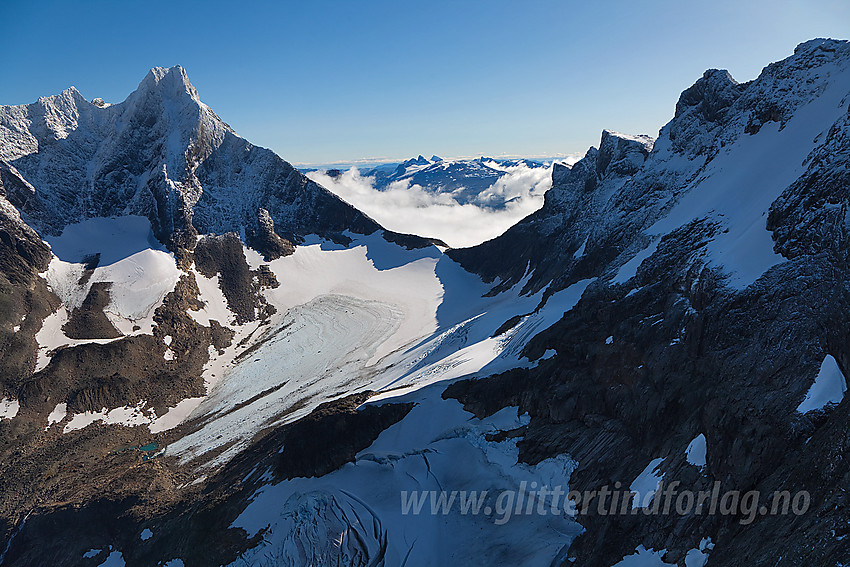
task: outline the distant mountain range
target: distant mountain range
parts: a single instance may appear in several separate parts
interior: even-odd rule
[[[451,194],[452,198],[460,204],[470,204],[493,209],[500,209],[519,196],[487,191],[506,175],[521,169],[547,169],[555,161],[568,164],[575,160],[568,158],[556,160],[524,159],[512,159],[481,157],[474,159],[443,159],[435,155],[429,159],[421,155],[402,162],[388,163],[366,168],[358,168],[361,176],[374,179],[375,188],[383,190],[395,183],[407,183],[420,186],[428,192]],[[337,167],[323,171],[333,178],[339,177],[345,171]],[[315,169],[307,169],[303,172],[316,171]]]

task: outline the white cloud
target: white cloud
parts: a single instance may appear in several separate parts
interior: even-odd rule
[[[531,168],[521,165],[514,167],[498,167],[507,173],[490,187],[481,193],[479,201],[483,206],[458,203],[450,193],[429,192],[419,185],[412,185],[406,180],[394,182],[381,191],[374,187],[374,178],[361,176],[358,168],[351,168],[335,179],[320,171],[307,173],[310,178],[367,214],[386,228],[398,232],[438,238],[454,248],[472,246],[501,235],[510,227],[542,206],[544,193],[551,187],[551,168]],[[506,208],[497,209],[486,205],[496,205],[508,201]]]

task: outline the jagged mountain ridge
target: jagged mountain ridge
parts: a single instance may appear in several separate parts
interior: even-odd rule
[[[648,152],[632,139],[619,137],[613,161],[593,149],[569,171],[557,170],[544,207],[499,238],[472,249],[449,251],[451,256],[495,283],[494,292],[518,283],[527,290],[546,289],[546,293],[593,278],[576,307],[529,343],[526,352],[531,359],[556,350],[558,354],[533,369],[520,369],[484,380],[459,382],[446,391],[479,416],[514,403],[533,417],[520,445],[520,460],[530,464],[566,452],[579,462],[569,481],[571,490],[595,490],[616,480],[627,484],[658,459],[657,475],[695,492],[721,481],[724,491],[808,490],[814,507],[805,515],[756,517],[752,524],[718,516],[605,516],[593,513],[579,519],[587,531],[570,546],[572,564],[608,567],[627,563],[735,565],[842,565],[848,561],[846,495],[836,489],[847,475],[847,401],[840,396],[814,412],[799,410],[829,361],[835,360],[845,387],[850,365],[847,311],[848,249],[846,180],[850,45],[846,41],[814,40],[801,44],[790,58],[767,66],[756,80],[738,85],[726,71],[710,70],[680,97],[675,114]],[[702,469],[687,461],[686,450],[700,434],[707,440],[707,463]],[[621,173],[609,165],[630,153],[635,157]],[[522,259],[517,264],[495,262],[506,255]],[[611,147],[612,134],[603,134],[601,148]]]
[[[60,234],[65,226],[92,217],[140,215],[150,219],[156,236],[164,242],[179,241],[186,247],[196,234],[235,232],[261,243],[269,232],[269,218],[280,236],[297,243],[307,234],[329,235],[347,230],[368,234],[380,228],[376,223],[299,173],[296,169],[269,150],[256,147],[236,135],[199,97],[182,67],[153,68],[125,102],[101,107],[88,101],[73,87],[29,105],[0,107],[0,157],[6,177],[19,177],[17,185],[26,188],[9,194],[10,199],[33,227],[46,234]]]
[[[500,278],[496,291],[507,289],[519,282],[529,272],[533,277],[526,284],[526,290],[540,289],[564,272],[565,263],[576,262],[575,255],[579,250],[587,254],[587,246],[582,247],[591,230],[599,230],[600,234],[607,234],[598,225],[598,218],[622,185],[637,171],[653,146],[653,140],[646,136],[635,137],[604,131],[599,149],[590,148],[584,158],[571,167],[555,164],[553,172],[553,188],[545,194],[543,207],[510,229],[502,236],[476,247],[451,252],[451,256],[467,268],[480,274],[488,281]],[[508,264],[501,261],[506,255],[519,260]],[[598,187],[604,179],[609,187]]]
[[[815,40],[798,47],[793,58],[767,66],[758,79],[739,85],[726,71],[710,70],[679,98],[674,117],[661,131],[653,146],[646,139],[603,132],[600,150],[592,149],[570,169],[556,167],[553,177],[553,189],[547,193],[543,208],[512,228],[504,235],[479,247],[451,252],[451,256],[489,281],[499,278],[499,290],[519,282],[527,268],[534,273],[526,289],[539,289],[561,273],[559,287],[595,272],[589,261],[600,267],[618,259],[621,264],[650,241],[646,234],[652,225],[669,214],[682,196],[695,191],[715,157],[737,141],[752,136],[765,124],[773,123],[783,127],[795,110],[819,96],[829,82],[829,67],[843,61],[841,45]],[[504,266],[493,259],[505,256],[520,257],[521,261]],[[554,246],[546,241],[550,236],[559,240]],[[777,198],[784,187],[776,187],[773,193]],[[740,195],[732,194],[729,199],[741,199]]]

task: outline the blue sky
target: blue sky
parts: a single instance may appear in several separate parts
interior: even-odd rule
[[[0,104],[22,104],[74,85],[87,97],[119,102],[132,92],[151,66],[183,65],[204,101],[243,136],[297,164],[345,162],[366,158],[402,158],[419,154],[449,156],[500,155],[553,155],[580,152],[598,142],[601,129],[654,134],[671,117],[678,95],[710,67],[727,68],[738,81],[753,79],[764,65],[789,55],[796,44],[813,37],[847,38],[850,27],[850,3],[843,1],[654,2],[626,1],[407,1],[195,2],[44,2],[4,0],[0,12],[5,26],[0,38]]]

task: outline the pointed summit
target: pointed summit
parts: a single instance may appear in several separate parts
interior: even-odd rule
[[[254,146],[239,136],[201,100],[182,66],[153,67],[125,101],[108,106],[89,102],[73,88],[24,108],[0,106],[0,138],[10,143],[0,144],[0,158],[16,166],[22,178],[35,189],[30,196],[19,190],[17,201],[35,229],[47,235],[60,235],[66,226],[94,217],[138,215],[149,219],[155,237],[172,247],[192,247],[198,234],[236,232],[271,255],[286,249],[271,232],[298,244],[306,234],[337,234],[347,230],[368,235],[381,228],[377,223],[305,177],[272,151]]]
[[[408,167],[416,165],[429,165],[432,163],[424,157],[421,153],[417,158],[412,158],[405,161],[400,164],[398,171],[404,172],[406,169]]]
[[[62,91],[58,94],[49,96],[39,97],[36,104],[46,107],[62,108],[66,110],[81,104],[87,102],[84,96],[80,93],[76,87],[70,86]]]
[[[150,93],[155,92],[164,98],[172,98],[177,99],[187,96],[194,101],[200,103],[199,94],[189,80],[185,69],[179,65],[168,68],[160,67],[153,67],[139,85],[136,93]]]
[[[620,175],[631,175],[639,169],[653,148],[654,139],[646,135],[628,135],[603,129],[596,165],[597,174],[600,178],[612,173]]]
[[[708,121],[715,121],[723,117],[726,111],[737,99],[743,91],[744,87],[734,80],[728,71],[717,69],[708,69],[694,85],[682,92],[676,105],[675,116],[677,118],[692,109],[700,114]]]

